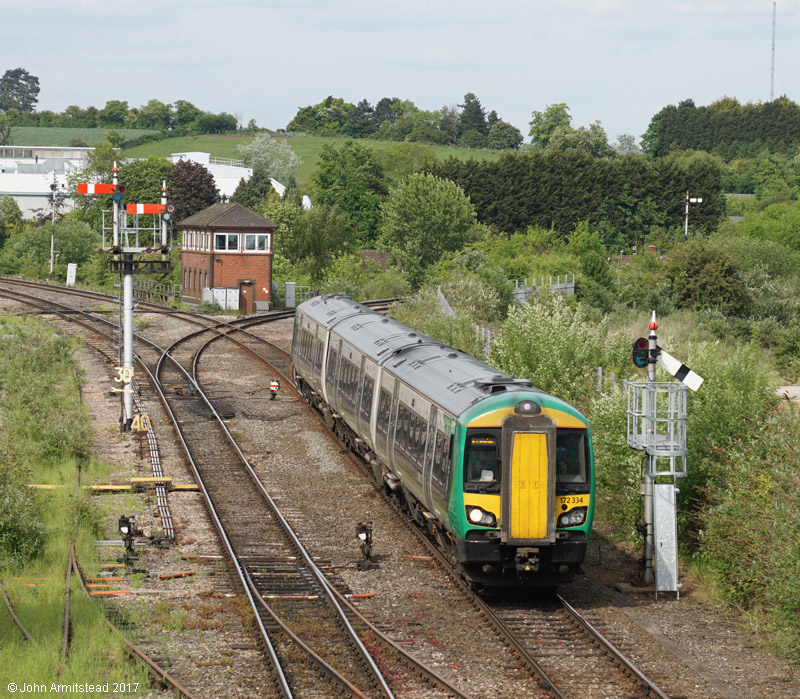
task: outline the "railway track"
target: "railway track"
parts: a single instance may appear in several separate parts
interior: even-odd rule
[[[247,333],[246,326],[264,320],[247,319],[231,324],[219,324],[196,331],[164,351],[149,343],[139,346],[139,359],[170,412],[218,529],[239,576],[240,588],[250,600],[266,647],[275,664],[280,692],[289,697],[299,687],[302,694],[320,686],[320,674],[308,675],[308,662],[289,663],[294,647],[300,647],[319,669],[331,692],[344,690],[361,697],[365,694],[292,631],[292,626],[310,626],[314,640],[327,639],[327,654],[365,686],[386,696],[394,695],[353,628],[354,620],[364,629],[370,626],[347,601],[334,593],[289,528],[256,477],[197,382],[197,361],[204,347],[216,340],[238,335],[251,347],[241,344],[251,355],[263,359],[266,354],[288,382],[289,360],[286,352]],[[414,677],[418,682],[437,685],[446,695],[465,696],[398,648],[393,649],[405,671],[392,673],[406,687]],[[51,301],[40,305],[43,311],[56,312],[76,320],[75,313]],[[88,313],[80,324],[94,329],[92,323],[111,324],[105,318],[95,319]],[[342,658],[342,645],[351,645],[356,660]],[[385,646],[392,644],[374,628],[374,636]],[[270,632],[280,635],[282,644],[272,645]],[[280,613],[276,613],[264,599],[271,599]],[[147,370],[148,356],[150,364],[157,362],[154,372]],[[349,643],[342,644],[342,628]],[[287,673],[282,669],[289,666],[293,669]],[[242,516],[243,502],[247,517]]]
[[[563,606],[533,608],[530,604],[495,607],[476,597],[474,601],[499,634],[503,635],[533,673],[540,677],[543,687],[555,696],[667,696],[618,656],[607,661],[614,653],[613,646],[597,651],[598,639],[589,637],[590,631],[577,631],[574,622],[565,621]],[[252,475],[234,474],[231,464],[244,457],[232,456],[228,449],[208,448],[209,426],[214,422],[224,426],[224,422],[215,416],[209,400],[203,398],[197,375],[197,357],[209,334],[219,339],[220,334],[235,336],[253,354],[277,366],[286,381],[290,372],[286,353],[265,344],[261,339],[251,335],[245,326],[265,321],[249,319],[240,323],[219,324],[212,330],[199,330],[193,337],[167,351],[172,361],[162,360],[155,382],[166,387],[165,400],[175,411],[181,433],[196,445],[198,461],[210,464],[198,478],[208,478],[210,500],[215,508],[229,511],[222,518],[237,521],[237,507],[244,499],[257,509],[258,485]],[[274,513],[247,518],[250,523],[245,532],[233,530],[231,534],[231,550],[241,553],[240,563],[236,564],[242,588],[251,590],[264,629],[275,634],[277,621],[258,600],[266,597],[290,619],[313,615],[311,603],[320,598],[324,582],[312,582],[307,570],[298,566],[296,554],[275,545],[265,546],[264,541],[278,538],[271,530],[267,540],[265,527],[277,519]],[[593,682],[594,687],[570,683],[570,676],[586,676],[589,671],[593,677],[609,677],[608,683]],[[442,561],[449,575],[457,575]],[[624,673],[617,668],[620,664],[627,667]],[[240,497],[229,497],[232,490]],[[177,370],[177,364],[183,365],[183,371]],[[578,670],[576,662],[584,662]],[[356,671],[361,661],[355,661]]]
[[[378,692],[387,697],[396,694],[360,638],[370,625],[331,586],[273,501],[202,389],[198,376],[199,358],[204,348],[221,337],[198,332],[167,349],[155,370],[158,385],[165,388],[164,396],[191,461],[198,481],[207,497],[208,507],[240,578],[240,586],[253,601],[264,641],[272,647],[279,668],[285,668],[286,685],[281,691],[305,693],[320,686],[320,674],[308,675],[306,659],[301,672],[291,658],[293,648],[301,648],[323,675],[322,681],[333,683],[332,691],[344,689],[359,696]],[[388,646],[406,669],[399,675],[393,670],[395,686],[400,675],[405,688],[413,682],[437,685],[442,693],[465,696],[373,630],[373,643]],[[248,347],[248,351],[265,362],[268,355],[288,375],[288,355],[276,346],[248,335],[248,343],[260,345],[260,353]],[[242,330],[231,330],[227,335],[241,334]],[[277,633],[279,642],[271,642]]]

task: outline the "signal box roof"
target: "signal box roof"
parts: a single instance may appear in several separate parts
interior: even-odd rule
[[[271,232],[275,230],[278,224],[262,217],[240,204],[232,202],[226,202],[213,205],[177,223],[178,229],[191,228],[237,230],[257,230]]]

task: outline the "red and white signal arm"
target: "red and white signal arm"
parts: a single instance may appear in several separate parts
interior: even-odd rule
[[[77,186],[77,194],[111,194],[115,192],[117,188],[115,184],[99,184],[79,183]]]
[[[280,386],[279,382],[276,380],[272,380],[270,384],[270,391],[271,391],[275,392],[279,390]]]
[[[131,214],[159,214],[165,212],[165,205],[161,204],[126,204],[126,213]]]

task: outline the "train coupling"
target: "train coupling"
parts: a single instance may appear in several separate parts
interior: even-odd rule
[[[533,552],[524,551],[516,553],[514,561],[515,568],[518,573],[535,572],[539,570],[540,562],[540,557]]]

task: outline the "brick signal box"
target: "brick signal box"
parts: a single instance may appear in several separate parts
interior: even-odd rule
[[[218,203],[175,224],[181,236],[181,257],[182,265],[181,298],[188,303],[216,302],[225,309],[237,309],[247,314],[270,309],[272,305],[272,276],[273,236],[277,225],[237,203]]]

